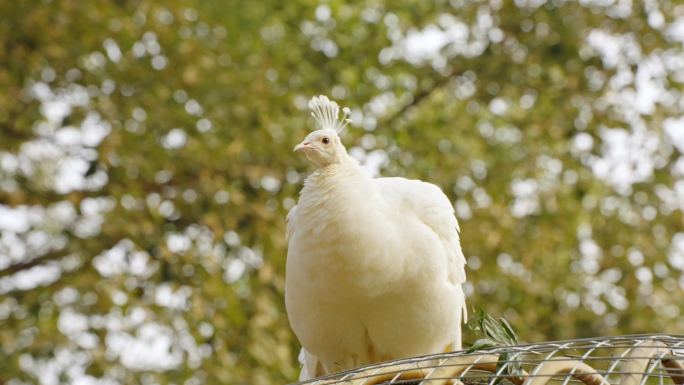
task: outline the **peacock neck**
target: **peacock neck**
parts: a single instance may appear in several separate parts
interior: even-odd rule
[[[357,161],[346,153],[335,162],[321,167],[313,173],[307,178],[307,182],[324,182],[341,175],[352,175],[363,172]]]
[[[304,198],[312,204],[323,204],[330,199],[341,201],[348,199],[359,194],[364,194],[368,195],[372,183],[372,179],[365,169],[359,165],[355,159],[347,155],[347,159],[345,161],[332,164],[320,168],[310,175],[306,180],[301,193]]]

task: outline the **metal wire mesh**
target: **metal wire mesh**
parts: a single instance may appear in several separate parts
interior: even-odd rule
[[[582,384],[591,385],[652,385],[671,384],[684,385],[684,335],[658,335],[634,335],[550,342],[486,349],[468,354],[460,351],[398,360],[371,365],[310,380],[299,384],[324,385],[343,384],[347,385],[406,384],[445,385],[543,385],[548,383],[555,385]]]

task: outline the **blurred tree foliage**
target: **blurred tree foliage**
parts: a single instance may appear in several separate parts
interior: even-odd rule
[[[311,96],[324,93],[351,109],[355,123],[344,134],[349,151],[382,174],[418,178],[440,185],[454,203],[462,228],[462,244],[468,260],[468,303],[508,320],[522,342],[629,333],[682,331],[684,240],[682,214],[684,207],[684,131],[682,87],[684,80],[684,6],[672,0],[485,0],[310,1],[127,0],[105,1],[0,1],[0,383],[278,384],[297,379],[299,344],[289,327],[283,303],[286,215],[312,166],[291,150],[314,126],[305,105]]]

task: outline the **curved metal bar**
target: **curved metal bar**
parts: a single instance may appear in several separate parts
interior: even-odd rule
[[[343,380],[333,379],[320,382],[321,385],[345,384],[354,385],[375,385],[383,381],[402,380],[419,380],[425,377],[426,369],[416,368],[410,369],[414,364],[412,363],[408,365],[402,364],[392,365],[380,368],[370,369],[355,373]]]
[[[425,376],[424,385],[446,385],[454,383],[459,380],[455,379],[471,370],[480,370],[492,372],[496,371],[496,367],[498,360],[498,355],[486,354],[488,355],[475,355],[459,356],[451,358],[442,363]]]
[[[596,346],[589,349],[584,353],[580,359],[582,363],[592,352],[593,352],[598,348],[602,347],[604,345],[605,341],[600,341]],[[570,376],[566,376],[565,380],[563,381],[562,385],[567,385],[568,381],[570,380]],[[575,372],[575,371],[574,367],[571,373]],[[602,384],[605,381],[601,381]]]
[[[420,368],[420,362],[413,362],[401,372],[397,373],[389,382],[389,384],[393,384],[396,382],[394,381],[400,380],[402,373],[408,370],[411,370],[411,367],[414,366],[418,369]]]
[[[673,349],[672,353],[673,355],[671,356],[662,357],[661,360],[671,378],[675,384],[680,385],[684,385],[684,357],[679,356],[675,358],[674,353],[674,349],[684,345],[684,340],[679,341],[674,341],[673,340],[674,344],[671,343],[667,345],[672,349]]]
[[[651,360],[655,356],[658,358],[667,353],[671,353],[669,346],[662,342],[651,339],[642,342],[639,346],[634,348],[622,370],[623,374],[621,375],[619,385],[637,385],[642,384],[646,377],[645,374]]]
[[[583,362],[562,357],[555,357],[538,365],[532,376],[527,378],[524,385],[543,385],[550,381],[553,376],[560,375],[570,375],[588,385],[600,385],[606,380],[593,368]]]
[[[630,352],[631,352],[631,348],[628,348],[623,351],[618,358],[615,359],[610,365],[606,371],[606,376],[604,380],[600,385],[609,385],[609,384],[608,380],[610,375],[614,373],[614,370],[623,358]]]
[[[682,361],[683,357],[677,357],[680,359],[671,356],[661,357],[661,363],[665,366],[666,370],[675,384],[680,385],[684,385],[684,361]]]

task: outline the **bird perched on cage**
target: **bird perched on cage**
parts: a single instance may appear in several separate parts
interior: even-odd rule
[[[400,178],[374,178],[348,154],[338,135],[348,122],[349,109],[345,108],[342,120],[338,120],[339,106],[325,96],[312,98],[308,105],[322,129],[311,132],[294,150],[304,152],[319,168],[306,179],[298,203],[288,214],[287,233],[288,245],[285,298],[289,321],[303,348],[299,357],[303,365],[300,380],[381,361],[461,349],[461,322],[467,318],[463,285],[465,281],[464,259],[459,240],[459,228],[451,202],[436,185]]]

